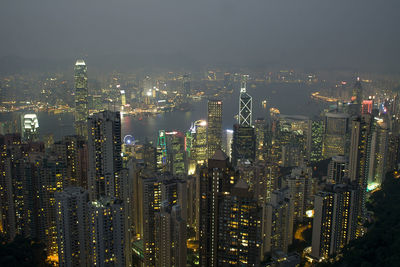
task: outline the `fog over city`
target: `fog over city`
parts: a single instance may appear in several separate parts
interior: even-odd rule
[[[47,0],[33,1],[3,1],[0,5],[0,61],[2,69],[17,67],[34,65],[40,60],[45,64],[60,65],[72,61],[77,57],[84,57],[90,60],[96,68],[106,67],[179,66],[219,65],[244,66],[281,66],[334,69],[341,68],[359,70],[390,71],[394,72],[399,66],[400,58],[399,45],[400,37],[398,28],[400,21],[398,14],[400,2],[395,0],[378,1],[370,0],[335,1],[323,0],[260,0],[240,1],[236,0],[192,1],[175,0],[159,1],[116,0],[52,1]]]
[[[233,266],[266,267],[316,267],[399,266],[400,256],[400,0],[13,0],[0,0],[0,266],[79,267],[220,267]]]

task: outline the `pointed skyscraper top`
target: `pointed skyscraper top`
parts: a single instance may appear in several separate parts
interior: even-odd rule
[[[213,155],[211,159],[215,160],[219,160],[223,161],[227,159],[228,159],[228,157],[223,151],[219,149],[220,150],[216,150],[215,154]]]

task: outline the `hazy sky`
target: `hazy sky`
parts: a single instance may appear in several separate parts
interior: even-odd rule
[[[135,64],[146,62],[154,64],[169,62],[179,64],[211,64],[262,65],[277,64],[281,65],[337,67],[400,70],[400,0],[213,0],[79,0],[0,0],[0,56],[16,56],[32,58],[63,59],[72,59],[83,56],[90,58],[113,58]]]

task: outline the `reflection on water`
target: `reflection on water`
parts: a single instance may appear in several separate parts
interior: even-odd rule
[[[282,114],[296,114],[309,116],[318,114],[323,109],[323,104],[315,102],[310,99],[310,93],[317,89],[301,84],[271,84],[267,85],[260,85],[254,88],[250,88],[248,91],[253,98],[253,119],[265,116],[265,111],[262,109],[261,100],[268,99],[268,108],[275,107],[279,109]],[[123,136],[130,134],[134,136],[136,140],[143,141],[146,139],[155,140],[158,130],[163,129],[169,131],[174,130],[185,131],[189,129],[192,122],[201,119],[207,119],[207,99],[201,101],[192,103],[193,107],[191,111],[177,111],[161,114],[155,116],[143,117],[140,121],[138,118],[127,116],[122,118],[122,132]],[[62,136],[74,134],[73,121],[73,114],[68,114],[52,115],[45,113],[39,113],[38,116],[41,136],[48,134],[54,134],[55,140],[60,140]],[[239,91],[237,90],[234,94],[225,96],[223,100],[223,129],[231,128],[235,122],[234,116],[238,113],[238,107]],[[11,114],[0,114],[0,121],[6,120],[11,117]]]

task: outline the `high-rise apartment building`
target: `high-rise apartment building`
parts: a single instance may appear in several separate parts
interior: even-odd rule
[[[89,200],[88,192],[82,188],[78,187],[68,187],[61,192],[57,192],[55,195],[56,206],[57,228],[58,258],[60,267],[87,266],[92,266],[90,262],[90,240],[88,204]]]
[[[219,210],[219,202],[224,193],[230,191],[230,187],[235,184],[237,176],[234,170],[230,165],[228,157],[221,150],[217,150],[213,157],[208,160],[208,167],[203,167],[199,172],[200,191],[200,220],[199,224],[200,242],[200,246],[199,250],[200,254],[200,266],[218,266],[218,232]]]
[[[219,205],[218,219],[217,256],[218,266],[259,266],[260,261],[261,243],[261,221],[262,209],[258,206],[257,199],[254,197],[253,192],[249,191],[249,187],[245,181],[239,180],[232,188],[230,194],[222,195]]]
[[[122,267],[129,266],[130,258],[131,253],[128,248],[127,242],[129,242],[125,226],[125,222],[123,204],[121,201],[112,197],[101,197],[100,199],[90,202],[89,207],[89,216],[90,248],[91,262],[90,266],[109,266]]]
[[[263,205],[262,228],[262,258],[266,253],[270,254],[277,251],[281,251],[287,254],[289,245],[292,244],[294,220],[293,216],[294,212],[294,208],[293,201],[287,197],[287,189],[283,190],[276,190],[271,193],[271,198],[267,203]]]
[[[352,240],[356,237],[357,221],[357,206],[358,190],[349,185],[339,184],[335,185],[331,185],[323,191],[319,192],[315,197],[314,205],[315,213],[313,221],[312,240],[312,249],[311,256],[318,260],[322,259],[326,259],[331,255],[336,253]]]
[[[339,156],[333,156],[328,166],[328,171],[327,175],[330,183],[333,183],[340,184],[344,182],[344,178],[348,177],[348,168],[349,162],[348,158],[342,155],[337,155]]]
[[[121,145],[121,126],[120,113],[118,112],[104,111],[92,115],[88,120],[88,127],[89,131],[88,142],[88,189],[92,200],[98,199],[102,196],[120,197],[123,176],[121,177],[120,172],[122,168]]]
[[[370,161],[371,153],[370,148],[371,138],[371,134],[373,122],[371,115],[364,115],[357,118],[352,121],[351,143],[350,147],[349,162],[349,177],[351,181],[357,184],[357,190],[359,191],[357,207],[358,211],[357,214],[359,219],[358,220],[360,224],[359,231],[359,235],[361,235],[361,231],[366,212],[365,207],[366,194],[368,179],[368,173]]]
[[[181,216],[181,207],[177,204],[172,206],[166,201],[161,204],[161,210],[155,214],[155,260],[156,266],[165,267],[173,266],[180,267],[185,267],[187,259],[186,258],[186,221]]]

